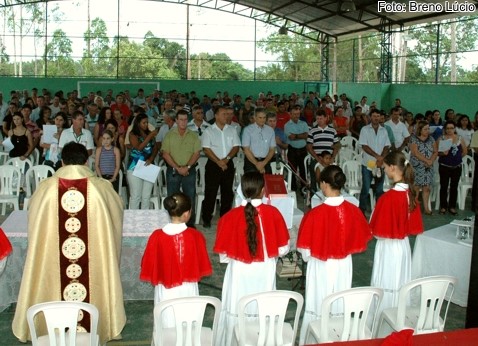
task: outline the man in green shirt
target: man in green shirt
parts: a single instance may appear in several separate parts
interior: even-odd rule
[[[188,113],[184,110],[178,110],[176,121],[177,126],[172,128],[165,136],[161,149],[163,157],[167,164],[166,179],[168,197],[173,194],[182,190],[186,195],[190,197],[192,205],[192,213],[189,226],[192,226],[195,219],[194,213],[195,209],[196,185],[196,171],[195,167],[200,155],[201,145],[201,141],[196,133],[188,129]]]

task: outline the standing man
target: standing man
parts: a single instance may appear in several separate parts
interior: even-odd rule
[[[286,123],[290,120],[290,113],[286,110],[285,105],[286,104],[282,101],[280,101],[277,106],[278,106],[278,110],[276,115],[277,123],[277,128],[284,130],[284,127]]]
[[[203,226],[207,228],[211,226],[212,215],[216,201],[217,193],[220,186],[221,200],[220,215],[222,216],[231,209],[233,200],[233,186],[235,170],[232,159],[237,153],[241,144],[240,140],[235,129],[226,123],[226,107],[222,106],[218,106],[215,110],[215,123],[206,129],[201,139],[204,152],[208,158],[205,168],[205,194],[202,209]]]
[[[383,193],[384,174],[383,169],[383,160],[389,151],[390,143],[386,129],[380,125],[380,111],[373,109],[370,114],[371,116],[371,123],[363,127],[361,130],[359,138],[359,143],[362,148],[362,187],[360,195],[360,202],[359,207],[364,213],[367,209],[367,203],[372,180],[374,177],[375,183],[374,194],[377,200]]]
[[[81,111],[75,111],[72,116],[72,126],[68,129],[62,131],[58,147],[62,150],[65,145],[70,142],[75,142],[83,145],[87,149],[89,156],[93,154],[94,144],[93,137],[90,131],[84,128],[85,118]]]
[[[87,150],[80,144],[70,142],[64,146],[62,154],[63,167],[37,187],[31,199],[28,214],[28,247],[18,301],[12,326],[13,332],[22,343],[31,338],[26,317],[27,309],[33,305],[44,302],[64,300],[83,301],[95,305],[99,311],[99,321],[98,330],[100,345],[119,337],[126,321],[119,267],[121,248],[123,213],[122,201],[110,182],[95,175],[86,165],[88,158]],[[84,319],[78,322],[83,327],[90,326]],[[39,336],[47,333],[43,324]]]
[[[309,127],[305,121],[299,120],[301,112],[301,106],[297,105],[292,108],[290,115],[290,120],[284,125],[284,132],[288,140],[289,145],[288,149],[287,158],[288,162],[296,172],[300,173],[300,177],[305,181],[306,177],[304,164],[304,160],[307,155],[306,142],[308,135]],[[292,190],[296,191],[301,188],[297,185],[296,179],[292,179]]]
[[[256,108],[254,117],[256,122],[245,127],[242,137],[242,145],[245,156],[244,163],[244,173],[257,171],[261,173],[266,173],[271,174],[272,172],[270,164],[270,160],[274,157],[276,144],[274,131],[270,126],[266,125],[266,112],[264,108]]]
[[[95,126],[98,121],[99,113],[99,108],[97,104],[96,103],[92,103],[88,105],[88,113],[85,118],[86,125],[85,128],[91,131],[95,128]],[[65,114],[67,111],[66,109]]]
[[[165,111],[163,112],[163,116],[164,122],[159,131],[156,137],[156,141],[158,148],[158,150],[161,150],[162,144],[163,141],[166,135],[173,127],[177,126],[176,121],[176,115],[177,115],[176,111],[171,109],[172,110]]]
[[[196,184],[196,163],[200,155],[201,143],[197,134],[188,128],[188,115],[186,110],[180,110],[177,114],[176,122],[177,126],[169,131],[166,135],[162,144],[162,155],[167,164],[166,179],[167,191],[168,197],[182,190],[191,199],[192,207],[191,217],[188,226],[194,226],[195,214]]]
[[[406,125],[402,122],[400,120],[401,109],[399,107],[395,107],[391,109],[391,119],[384,124],[390,127],[393,133],[394,141],[395,142],[391,143],[393,150],[401,152],[408,144],[410,138],[410,134]]]
[[[316,163],[321,162],[319,156],[326,151],[332,155],[331,160],[334,161],[340,147],[340,140],[334,127],[328,124],[328,117],[323,109],[319,109],[316,114],[317,125],[309,131],[307,141],[307,151],[313,158],[310,162],[309,170],[311,179],[311,187],[313,191],[317,191],[316,184],[316,180],[315,167]]]
[[[195,105],[192,109],[192,114],[193,118],[187,125],[187,126],[189,130],[197,133],[199,137],[201,137],[205,130],[207,128],[211,125],[205,121],[204,118],[204,113],[203,108],[199,105]]]

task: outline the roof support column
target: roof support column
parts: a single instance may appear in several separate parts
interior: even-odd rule
[[[322,39],[320,44],[321,56],[320,68],[321,70],[321,81],[328,82],[329,80],[329,71],[330,63],[329,65],[330,40],[330,36],[328,35],[324,35]]]
[[[382,22],[382,36],[380,46],[381,44],[381,52],[380,75],[380,83],[391,83],[392,81],[392,47],[392,30],[390,22]]]

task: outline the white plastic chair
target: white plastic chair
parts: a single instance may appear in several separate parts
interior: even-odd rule
[[[357,161],[353,160],[349,160],[344,162],[342,166],[343,171],[346,176],[346,182],[345,186],[349,194],[353,196],[359,197],[361,190],[361,163]]]
[[[9,160],[10,156],[9,158],[9,153],[5,152],[0,152],[0,165],[2,165],[6,163]]]
[[[52,167],[45,165],[39,165],[31,167],[27,172],[26,175],[26,195],[23,206],[23,210],[28,210],[29,200],[36,189],[39,183],[43,180],[53,175],[55,171]]]
[[[311,160],[313,159],[311,155],[309,154],[308,153],[304,159],[305,177],[306,182],[310,185],[311,182],[311,178],[310,173],[311,175],[310,168],[309,170]],[[297,171],[297,167],[295,167],[296,169]]]
[[[414,334],[423,334],[443,331],[450,302],[457,280],[455,277],[447,276],[432,276],[414,280],[402,286],[399,292],[398,303],[398,307],[389,308],[382,311],[377,331],[382,336],[383,322],[386,322],[390,327],[396,331],[404,329],[414,329]],[[444,313],[441,313],[444,298],[448,300]]]
[[[243,153],[240,151],[237,156],[233,158],[234,165],[235,169],[235,173],[233,187],[235,191],[239,185],[241,181],[242,176],[244,173],[244,155],[239,156],[239,153]]]
[[[21,178],[21,173],[19,169],[13,166],[9,165],[2,165],[0,171],[0,204],[2,204],[2,215],[5,215],[6,211],[6,204],[13,204],[14,210],[19,210],[19,202],[20,186],[19,182]]]
[[[196,296],[192,297],[188,297],[172,299],[163,301],[155,305],[154,310],[153,346],[170,346],[175,345],[179,346],[206,345],[213,345],[216,329],[221,308],[221,302],[218,298],[207,296]],[[175,327],[169,328],[164,328],[163,323],[162,315],[168,307],[174,310]],[[212,305],[215,311],[212,329],[203,326],[203,320],[207,305]]]
[[[460,180],[458,188],[460,191],[460,197],[458,201],[458,205],[459,209],[464,210],[465,208],[466,198],[468,191],[472,189],[473,181],[474,167],[475,163],[473,158],[470,156],[464,156],[462,163],[462,171]]]
[[[94,346],[99,345],[99,338],[97,332],[99,314],[98,310],[94,305],[84,302],[62,301],[54,301],[34,305],[27,310],[27,319],[30,331],[33,346],[47,345],[51,346],[82,345],[87,345]],[[80,310],[88,312],[90,316],[90,332],[78,332],[77,327]],[[48,334],[41,336],[37,336],[34,320],[35,316],[42,311],[45,318]]]
[[[150,199],[150,204],[153,204],[153,208],[157,210],[161,209],[163,204],[164,199],[167,197],[166,173],[167,168],[164,164],[160,166],[160,171],[156,180],[153,186],[153,190]]]
[[[342,167],[344,162],[352,160],[357,156],[357,154],[354,150],[347,147],[343,148],[341,148],[338,153],[338,157],[337,164],[341,167]]]
[[[321,310],[321,318],[309,324],[305,341],[311,342],[309,338],[312,335],[318,343],[355,340],[371,339],[373,334],[373,328],[380,303],[383,297],[383,290],[379,288],[369,287],[358,287],[331,294],[323,300]],[[342,303],[343,309],[340,314],[334,314],[332,310],[332,306],[338,303]],[[372,321],[370,327],[367,322],[371,320]]]
[[[340,140],[341,148],[345,148],[349,149],[353,151],[357,154],[360,154],[361,148],[361,147],[358,142],[358,140],[354,137],[350,135],[344,137]]]
[[[239,346],[254,345],[274,345],[276,346],[295,345],[295,341],[299,319],[304,300],[301,294],[293,291],[282,291],[278,290],[248,295],[240,299],[237,306],[238,316],[238,323],[234,329],[234,336]],[[289,303],[291,300],[295,301],[296,308],[293,326],[285,321]],[[251,319],[246,311],[247,304],[257,302],[257,307],[258,319]]]
[[[36,148],[34,148],[34,149],[31,153],[28,158],[32,163],[34,165],[39,165],[40,151]]]
[[[33,163],[28,158],[24,160],[22,160],[18,157],[14,157],[16,158],[10,158],[10,159],[6,161],[5,165],[11,165],[19,169],[21,173],[21,179],[19,180],[20,186],[22,188],[25,184],[25,175],[29,168],[33,167]]]

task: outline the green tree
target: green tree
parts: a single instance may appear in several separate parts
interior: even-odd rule
[[[47,45],[45,53],[48,64],[47,76],[74,76],[76,68],[75,64],[71,56],[72,52],[72,42],[61,28],[54,31],[51,41]]]
[[[408,31],[408,35],[414,45],[408,48],[408,54],[416,55],[416,59],[424,73],[428,82],[435,81],[435,73],[438,66],[438,80],[447,82],[450,81],[450,65],[451,55],[455,53],[452,48],[451,20],[443,21],[438,25],[413,26]],[[478,21],[476,20],[463,20],[456,23],[455,39],[457,43],[457,52],[468,51],[475,49],[478,30]],[[437,57],[437,44],[439,44],[438,48],[439,54]],[[457,62],[461,57],[457,55]]]
[[[268,79],[291,80],[297,81],[300,80],[320,80],[321,76],[320,67],[321,56],[320,51],[321,46],[317,41],[309,40],[296,34],[282,35],[275,33],[258,42],[258,47],[267,53],[273,54],[278,57],[277,61],[269,66],[274,71],[273,78],[269,77],[267,71],[265,77]],[[282,73],[277,69],[279,67]],[[261,69],[261,74],[264,69]]]
[[[170,69],[174,70],[177,75],[182,79],[186,79],[186,51],[185,47],[175,42],[171,42],[166,39],[162,38],[155,37],[151,31],[148,31],[144,37],[144,45],[150,48],[153,53],[156,53],[163,57],[167,60],[168,66]]]
[[[151,78],[176,79],[179,77],[176,72],[168,66],[167,60],[159,56],[157,52],[153,52],[150,47],[135,42],[131,42],[126,38],[121,38],[119,41],[120,60],[118,70],[118,76],[121,78]]]
[[[232,61],[228,55],[224,53],[218,53],[211,55],[208,53],[201,53],[191,55],[191,77],[194,79],[208,79],[231,80],[251,80],[253,75],[252,71],[248,70],[238,63]]]
[[[106,76],[111,75],[112,72],[110,68],[110,58],[111,52],[110,47],[110,41],[107,34],[107,27],[105,22],[100,18],[94,18],[88,30],[87,28],[84,34],[84,39],[87,48],[84,49],[82,63],[83,72],[85,75]]]

